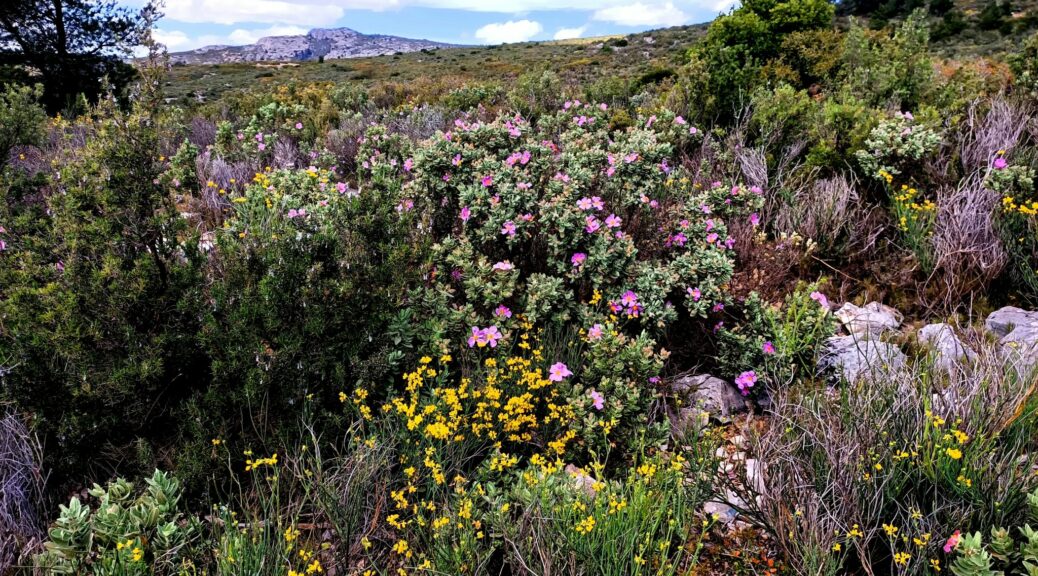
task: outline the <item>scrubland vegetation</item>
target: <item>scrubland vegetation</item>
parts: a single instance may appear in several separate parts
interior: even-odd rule
[[[1038,34],[990,56],[955,57],[948,38],[929,40],[955,10],[974,33],[1027,37],[1033,13],[1018,18],[919,3],[916,11],[826,1],[749,1],[705,28],[655,32],[597,42],[451,50],[287,68],[256,79],[257,67],[169,67],[159,51],[140,63],[137,81],[92,103],[45,111],[40,88],[8,84],[0,104],[0,572],[52,574],[388,575],[887,574],[1038,574],[1038,312],[1038,145]],[[519,74],[471,59],[497,51],[549,54]],[[438,69],[428,58],[472,68],[412,81],[391,74]],[[229,74],[242,82],[212,90],[212,73]],[[330,69],[353,71],[343,78],[306,77]]]

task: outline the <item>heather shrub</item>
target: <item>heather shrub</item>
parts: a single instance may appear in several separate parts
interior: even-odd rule
[[[160,181],[159,125],[150,111],[151,103],[141,102],[127,114],[102,105],[91,127],[80,127],[92,134],[81,148],[68,147],[52,192],[10,206],[24,216],[14,218],[4,236],[9,248],[0,253],[7,282],[0,290],[0,316],[5,317],[1,343],[12,368],[3,373],[3,395],[37,416],[39,429],[46,439],[48,465],[54,467],[59,485],[73,468],[119,458],[134,440],[141,446],[166,437],[174,427],[177,402],[188,395],[207,371],[207,364],[196,345],[199,258],[185,226]],[[153,463],[137,458],[143,468]]]
[[[44,127],[46,120],[46,114],[39,101],[42,96],[42,87],[38,85],[34,87],[6,84],[0,98],[0,169],[6,166],[12,150],[19,146],[29,146],[41,144],[45,136]]]
[[[422,241],[410,231],[409,220],[396,212],[393,197],[374,186],[359,192],[340,182],[330,170],[313,166],[298,170],[268,170],[257,174],[241,192],[230,194],[230,212],[216,236],[206,267],[209,282],[200,341],[209,352],[212,364],[212,383],[200,398],[206,416],[219,431],[233,425],[235,434],[251,435],[250,430],[273,432],[291,420],[273,416],[307,393],[330,401],[341,390],[359,383],[381,382],[387,375],[387,354],[393,349],[386,329],[416,278],[416,266],[423,258]]]

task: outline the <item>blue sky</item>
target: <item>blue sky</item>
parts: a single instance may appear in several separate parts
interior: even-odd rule
[[[301,34],[314,27],[349,27],[364,33],[377,33],[463,44],[489,44],[582,37],[635,32],[649,29],[708,21],[735,4],[735,0],[335,0],[165,0],[165,18],[159,22],[156,37],[172,51],[187,50],[210,44],[248,44],[263,36]],[[123,0],[131,6],[142,0]]]

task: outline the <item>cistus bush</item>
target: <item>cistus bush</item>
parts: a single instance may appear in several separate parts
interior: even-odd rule
[[[405,177],[398,209],[434,236],[427,284],[415,295],[415,312],[434,328],[425,336],[431,350],[442,350],[490,330],[508,346],[515,346],[522,321],[544,328],[558,340],[545,354],[559,362],[564,353],[578,362],[569,364],[583,386],[625,395],[629,390],[642,399],[630,399],[632,406],[647,406],[663,364],[640,366],[642,360],[662,352],[655,343],[680,316],[699,321],[723,308],[726,284],[732,276],[735,239],[725,223],[730,218],[753,220],[762,202],[762,191],[731,182],[698,181],[680,165],[676,152],[693,146],[700,134],[682,118],[666,113],[641,117],[626,131],[609,131],[607,107],[567,101],[562,109],[532,125],[518,115],[487,122],[458,120],[453,129],[417,146],[412,157],[400,159],[391,154],[370,155],[372,173],[395,172]],[[645,420],[642,410],[628,413],[616,428],[626,430]],[[579,342],[585,358],[568,353],[569,342]],[[612,356],[612,366],[597,359]]]

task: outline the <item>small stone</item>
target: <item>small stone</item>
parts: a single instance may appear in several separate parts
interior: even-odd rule
[[[1006,358],[1014,365],[1022,376],[1028,377],[1034,374],[1035,369],[1038,365],[1038,312],[1027,311],[1014,307],[1005,307],[990,314],[984,323],[988,330],[1000,337],[999,341]]]
[[[820,371],[831,371],[838,381],[843,380],[853,382],[863,378],[870,379],[890,374],[903,366],[908,359],[897,346],[865,336],[850,335],[852,336],[835,336],[828,339],[818,364]]]
[[[722,422],[730,421],[730,416],[747,411],[746,399],[741,394],[736,387],[720,379],[707,374],[682,377],[673,384],[673,390],[688,399],[690,405],[698,407],[703,411],[709,413],[711,417]]]
[[[714,517],[720,523],[727,526],[733,523],[737,519],[738,515],[734,508],[723,503],[713,502],[706,502],[703,507],[703,511],[705,515]]]
[[[918,333],[919,341],[929,346],[932,350],[936,366],[946,371],[950,371],[965,360],[972,361],[976,356],[975,352],[967,347],[957,335],[950,325],[943,323],[925,325]]]
[[[843,305],[834,315],[839,319],[849,334],[853,335],[858,334],[879,335],[886,331],[894,331],[900,326],[903,318],[900,312],[893,308],[877,302],[870,302],[861,308],[849,302]]]

